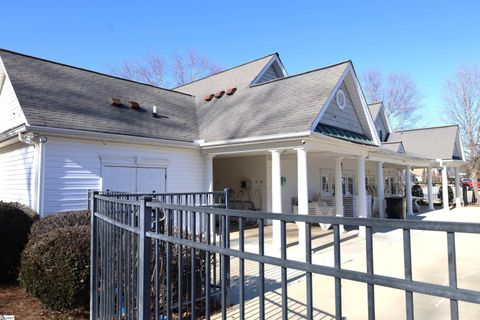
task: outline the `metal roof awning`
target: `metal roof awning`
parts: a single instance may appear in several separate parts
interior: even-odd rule
[[[332,126],[319,123],[316,128],[315,132],[339,139],[350,141],[356,143],[368,145],[375,145],[373,141],[368,136],[348,130]]]

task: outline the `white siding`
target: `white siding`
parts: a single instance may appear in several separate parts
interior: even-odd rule
[[[204,190],[203,159],[198,150],[193,150],[129,144],[86,140],[50,137],[45,145],[44,202],[44,213],[50,213],[68,210],[84,209],[87,205],[87,189],[101,190],[102,165],[101,156],[124,158],[155,159],[166,160],[167,176],[167,192],[196,192]]]
[[[237,196],[241,190],[241,186],[240,184],[242,180],[251,180],[251,184],[250,197],[253,198],[256,190],[260,190],[262,201],[258,201],[258,197],[255,198],[255,206],[263,210],[266,210],[267,199],[266,196],[266,177],[266,156],[251,156],[249,157],[242,157],[214,159],[214,182],[213,186],[215,191],[221,191],[225,188],[231,188]]]
[[[24,119],[22,111],[19,103],[16,97],[10,80],[6,75],[2,65],[0,65],[0,128],[0,132],[3,132],[20,125],[24,123]]]
[[[18,202],[33,207],[34,205],[34,171],[34,147],[22,144],[16,144],[0,149],[0,200],[11,202]]]

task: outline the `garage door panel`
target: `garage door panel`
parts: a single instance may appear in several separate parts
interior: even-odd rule
[[[136,192],[136,168],[130,167],[114,167],[104,166],[102,173],[102,190],[106,191],[107,189],[111,191],[132,192]]]
[[[165,186],[165,178],[166,170],[163,168],[137,168],[137,192],[148,193],[154,191],[157,193],[166,193]]]

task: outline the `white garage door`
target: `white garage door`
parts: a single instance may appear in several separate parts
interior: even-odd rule
[[[129,192],[135,192],[150,193],[154,191],[157,193],[162,193],[166,192],[166,169],[164,168],[125,167],[115,166],[104,166],[102,172],[102,190],[104,191],[108,190],[112,191]]]

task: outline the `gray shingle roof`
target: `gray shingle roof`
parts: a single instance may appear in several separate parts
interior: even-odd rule
[[[405,152],[402,142],[388,142],[382,144],[381,148],[384,149],[397,153],[399,153],[404,154]]]
[[[319,113],[324,106],[350,61],[334,65],[300,74],[278,79],[252,86],[247,89],[239,90],[231,96],[227,96],[207,102],[202,100],[197,107],[198,112],[201,138],[210,141],[286,133],[308,131]]]
[[[268,63],[277,53],[274,53],[266,56],[226,70],[189,83],[175,88],[174,90],[190,94],[197,97],[197,101],[201,101],[208,94],[213,93],[233,87],[240,89],[247,88],[250,84],[260,73]]]
[[[147,137],[172,140],[191,141],[198,138],[198,125],[194,100],[192,96],[94,72],[4,50],[0,50],[0,57],[4,64],[29,125],[81,130]],[[118,107],[110,106],[110,97],[120,97],[125,104],[128,99],[139,102],[142,110],[136,111],[126,107]],[[151,113],[153,104],[157,106],[158,114],[169,118],[154,118]]]
[[[444,160],[450,159],[454,159],[455,147],[456,140],[458,136],[458,125],[446,126],[416,129],[392,132],[388,138],[388,142],[402,142],[406,154],[417,156],[428,159],[435,159],[440,158]]]

